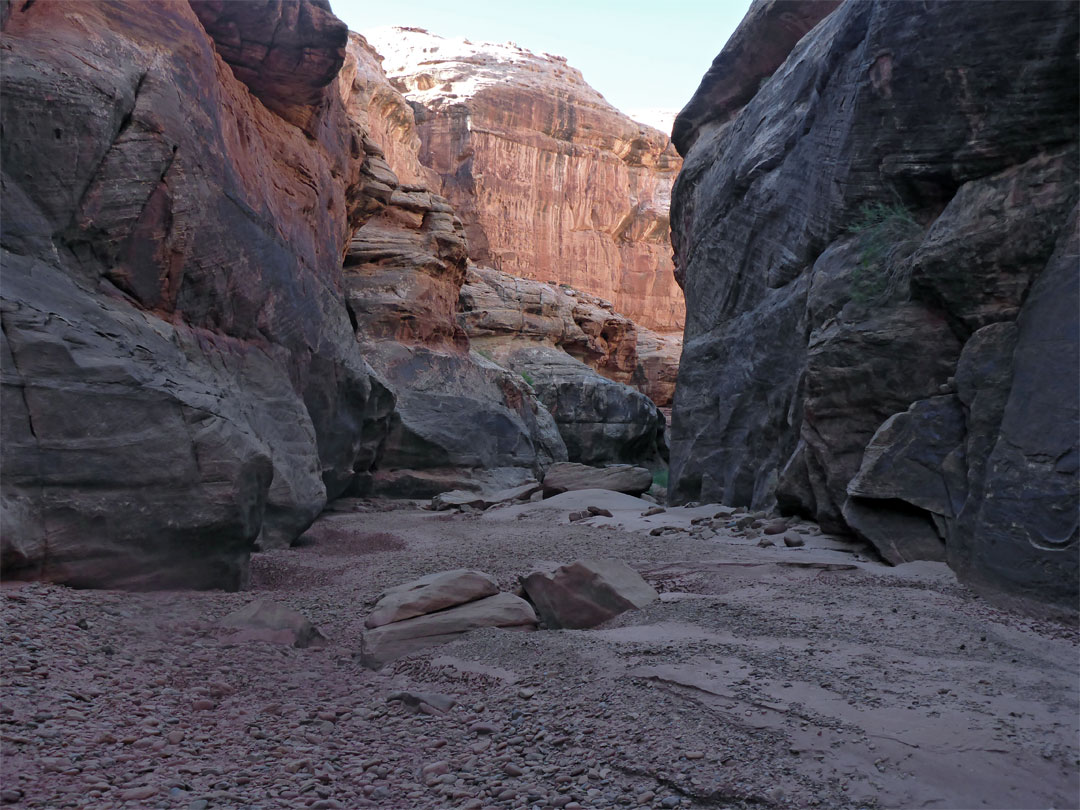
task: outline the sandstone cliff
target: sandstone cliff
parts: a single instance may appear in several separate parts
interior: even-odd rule
[[[467,252],[462,225],[449,202],[420,183],[403,184],[387,162],[391,160],[406,176],[424,180],[424,170],[415,157],[420,144],[407,102],[390,86],[362,37],[352,36],[342,76],[347,79],[346,104],[353,122],[364,134],[363,172],[373,181],[365,188],[375,211],[350,239],[344,262],[346,302],[359,341],[368,360],[397,393],[397,402],[379,464],[369,483],[377,492],[397,496],[428,497],[448,489],[473,488],[488,480],[510,485],[537,474],[552,461],[566,460],[566,450],[553,419],[521,377],[469,351],[469,339],[458,322],[459,296],[466,272]],[[373,133],[384,139],[385,146],[372,143]]]
[[[341,290],[341,260],[350,234],[365,210],[360,161],[364,153],[333,85],[345,51],[347,32],[322,0],[299,3],[42,3],[4,4],[3,51],[3,375],[3,563],[8,576],[17,570],[79,585],[241,585],[252,545],[288,542],[375,460],[394,399],[361,356]]]
[[[688,300],[686,339],[673,416],[671,491],[675,499],[767,504],[813,516],[829,529],[849,529],[872,541],[887,560],[946,559],[967,581],[1042,601],[1075,607],[1078,589],[1077,384],[1077,14],[1070,2],[893,3],[847,2],[828,15],[834,3],[757,1],[674,128],[686,162],[674,190],[672,217],[677,269]]]
[[[372,44],[385,58],[383,66],[393,82],[413,104],[423,145],[419,159],[441,177],[441,192],[454,205],[463,221],[472,260],[516,276],[565,284],[611,301],[615,309],[640,324],[664,333],[682,329],[683,298],[673,278],[668,231],[670,187],[680,163],[665,134],[635,122],[612,107],[560,57],[533,54],[514,45],[477,44],[438,37],[421,30],[394,28],[368,32]]]

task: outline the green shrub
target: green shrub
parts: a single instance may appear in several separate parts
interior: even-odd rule
[[[527,371],[522,371],[521,376],[524,381],[531,386],[535,383],[531,375]]]
[[[857,303],[865,305],[880,304],[907,290],[911,267],[908,260],[918,245],[922,229],[909,210],[900,203],[867,203],[861,207],[858,219],[847,229],[858,238],[859,263],[851,274],[851,299]]]
[[[653,483],[660,487],[666,488],[668,486],[669,474],[669,470],[666,468],[653,471]]]

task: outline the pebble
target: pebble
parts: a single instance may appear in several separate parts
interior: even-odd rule
[[[121,800],[126,801],[147,799],[154,795],[159,791],[155,786],[144,786],[125,790],[120,793]]]

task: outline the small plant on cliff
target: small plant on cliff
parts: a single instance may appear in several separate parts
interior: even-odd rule
[[[908,260],[918,245],[922,229],[909,210],[901,204],[876,202],[863,205],[855,222],[847,229],[858,238],[859,263],[851,274],[851,299],[857,303],[867,305],[884,303],[908,288],[911,264]]]
[[[533,379],[529,373],[525,371],[521,371],[521,376],[524,381],[531,386],[534,384]]]
[[[669,470],[666,468],[653,471],[653,483],[658,486],[665,488],[668,486],[669,476]]]

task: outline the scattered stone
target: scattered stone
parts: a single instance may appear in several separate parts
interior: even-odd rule
[[[457,700],[453,697],[436,693],[402,691],[390,694],[387,698],[387,702],[401,702],[408,706],[419,707],[426,705],[434,708],[441,712],[448,712],[457,704]]]
[[[587,506],[587,512],[592,516],[613,517],[612,512],[607,509],[594,506]]]
[[[655,515],[664,513],[667,511],[666,508],[659,506],[655,506],[641,513],[641,517],[647,517]]]
[[[773,535],[782,534],[787,531],[788,525],[786,521],[782,520],[776,520],[768,522],[764,525],[762,530],[765,535]]]
[[[801,547],[805,546],[805,540],[797,532],[789,531],[783,535],[783,541],[787,547]]]
[[[365,626],[370,629],[420,616],[494,595],[499,592],[498,583],[490,575],[476,570],[459,569],[431,574],[387,590],[381,597],[365,621]]]
[[[147,799],[158,793],[158,788],[151,786],[144,786],[121,791],[120,798],[123,801],[134,801]]]
[[[771,540],[763,538],[758,541],[757,546],[762,548],[775,547],[776,544]]]
[[[577,511],[569,513],[568,518],[570,522],[576,522],[587,519],[592,516],[589,512],[585,511]]]
[[[658,598],[658,593],[635,571],[619,559],[583,560],[548,571],[536,571],[528,575],[523,582],[524,589],[545,623],[550,627],[580,629],[594,626],[627,610],[643,607]]]
[[[449,773],[449,764],[445,761],[438,761],[438,762],[427,764],[421,770],[421,776],[425,784],[430,787],[438,783],[441,776]]]
[[[235,628],[239,631],[231,635],[228,640],[232,642],[264,641],[291,645],[298,648],[317,647],[325,646],[325,638],[303,615],[285,606],[267,599],[259,599],[242,608],[227,615],[221,622],[224,627]]]

